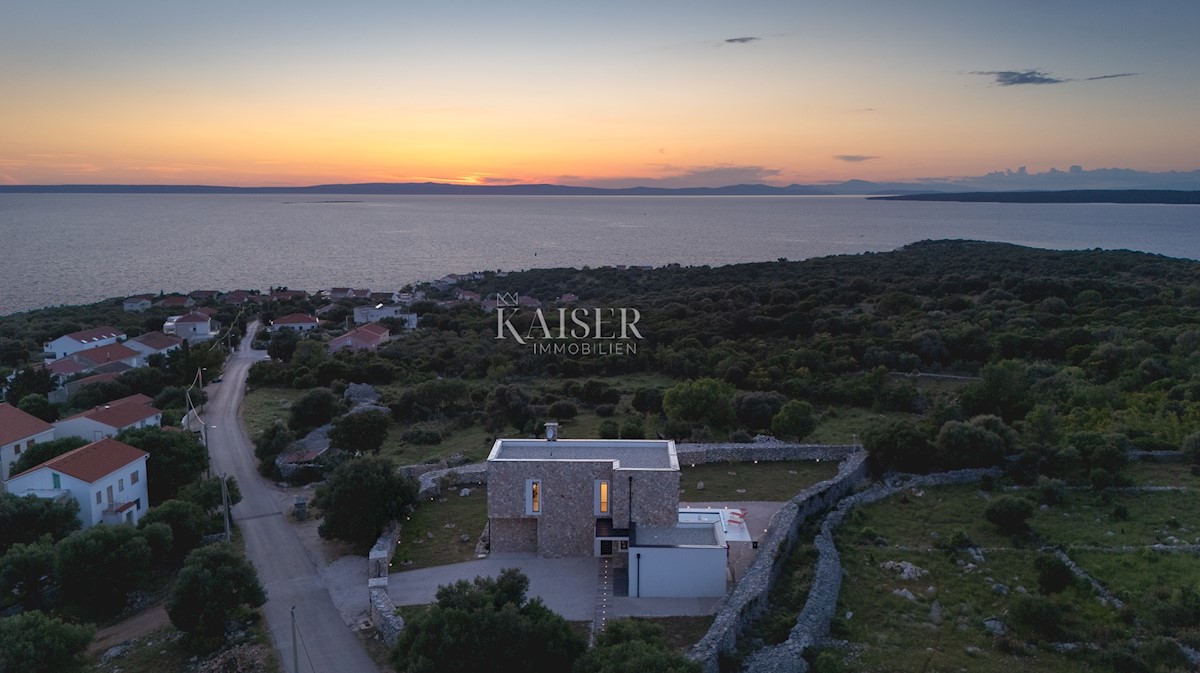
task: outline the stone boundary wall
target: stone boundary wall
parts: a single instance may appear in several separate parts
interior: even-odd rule
[[[393,523],[386,528],[369,552],[368,563],[368,581],[369,615],[371,621],[388,647],[394,646],[404,627],[404,619],[396,613],[396,608],[388,592],[388,577],[390,565],[400,533],[399,523]]]
[[[1133,449],[1127,452],[1127,456],[1130,461],[1137,461],[1149,463],[1178,463],[1186,461],[1186,454],[1182,451],[1146,451]]]
[[[775,458],[781,460],[799,459],[799,450],[810,448],[841,451],[844,458],[838,466],[838,474],[834,477],[803,490],[789,501],[772,518],[768,526],[768,532],[759,543],[759,553],[734,588],[721,601],[715,618],[708,632],[689,652],[689,657],[700,662],[706,673],[717,673],[721,653],[733,651],[740,635],[746,627],[765,612],[769,604],[769,594],[795,542],[801,523],[828,509],[845,496],[867,476],[867,454],[858,447],[799,447],[786,457]],[[719,445],[705,455],[722,455],[723,446]],[[731,445],[751,449],[754,445]]]
[[[834,460],[841,461],[854,454],[862,452],[862,447],[857,445],[792,444],[774,441],[762,441],[751,443],[736,443],[704,444],[682,443],[676,445],[677,458],[681,467],[685,465],[721,462],[783,461],[796,460]]]
[[[745,661],[743,670],[770,673],[806,673],[808,666],[802,655],[807,648],[828,636],[829,626],[835,614],[842,577],[840,557],[833,540],[833,533],[853,507],[872,503],[913,487],[928,487],[967,483],[979,480],[985,474],[1000,476],[999,468],[954,471],[921,476],[905,476],[892,478],[871,488],[841,500],[835,509],[827,514],[822,522],[821,530],[814,540],[818,555],[814,580],[808,597],[786,642],[759,650]],[[706,673],[716,673],[715,661],[706,665]]]

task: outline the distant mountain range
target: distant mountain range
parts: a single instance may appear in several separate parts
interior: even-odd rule
[[[900,195],[940,193],[1086,190],[1200,190],[1200,171],[1155,173],[1118,168],[1086,170],[1073,165],[1067,172],[1054,169],[1041,173],[1029,173],[1024,169],[1000,171],[977,177],[918,180],[910,182],[878,182],[855,180],[829,184],[773,186],[761,184],[742,184],[717,187],[648,187],[610,188],[548,184],[468,185],[429,182],[419,183],[376,183],[330,184],[299,187],[240,187],[187,185],[0,185],[0,193],[132,193],[155,194],[256,194],[413,195],[648,196],[733,196]]]

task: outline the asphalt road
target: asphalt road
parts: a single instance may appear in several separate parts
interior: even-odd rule
[[[204,410],[210,428],[208,440],[214,474],[228,474],[236,477],[244,499],[233,509],[233,515],[244,536],[246,554],[255,566],[269,600],[262,609],[274,643],[280,654],[285,670],[291,673],[379,673],[379,669],[368,655],[358,638],[343,621],[319,575],[318,570],[257,471],[251,443],[242,429],[240,413],[249,365],[266,357],[265,351],[250,351],[250,337],[256,330],[257,322],[250,328],[237,353],[233,354],[225,368],[222,383],[208,385],[209,401]],[[300,649],[298,671],[293,665],[293,643],[291,610],[294,605],[299,632]],[[365,585],[362,599],[366,601]]]

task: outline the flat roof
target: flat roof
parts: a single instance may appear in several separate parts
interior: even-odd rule
[[[691,546],[725,546],[725,539],[719,523],[680,523],[673,527],[636,527],[631,545],[635,547],[668,547]]]
[[[611,461],[616,469],[657,469],[678,471],[679,467],[673,440],[615,440],[593,439],[497,439],[488,458],[489,461]]]

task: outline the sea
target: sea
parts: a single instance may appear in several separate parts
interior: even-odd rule
[[[1181,258],[1200,259],[1200,206],[1087,204],[1009,204],[878,201],[860,197],[395,196],[171,194],[0,194],[0,315],[51,305],[86,303],[134,294],[200,290],[265,289],[276,285],[313,291],[340,285],[393,291],[407,284],[470,271],[622,265],[711,265],[889,251],[917,241],[936,238],[997,241],[1048,249],[1128,249]]]

